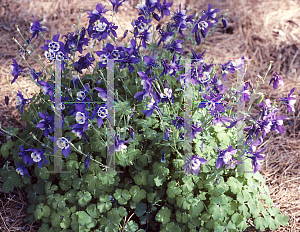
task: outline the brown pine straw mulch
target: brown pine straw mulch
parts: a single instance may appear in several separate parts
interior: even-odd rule
[[[207,64],[215,57],[214,64],[226,63],[229,58],[240,58],[244,55],[253,60],[246,62],[248,66],[245,80],[250,79],[256,86],[256,75],[264,76],[270,61],[273,61],[272,67],[260,92],[266,93],[268,98],[273,102],[279,97],[286,97],[294,86],[297,100],[294,112],[290,115],[285,106],[280,106],[278,115],[283,115],[291,118],[284,121],[285,134],[269,132],[263,142],[267,141],[268,147],[264,152],[266,159],[262,165],[261,173],[265,179],[270,191],[274,205],[280,209],[281,213],[290,216],[289,226],[285,227],[279,226],[276,231],[300,231],[300,187],[299,122],[299,101],[300,85],[299,68],[300,17],[299,13],[300,5],[299,1],[260,1],[256,0],[248,1],[213,0],[209,2],[201,0],[196,0],[192,12],[206,10],[209,3],[213,4],[213,9],[220,8],[219,16],[229,10],[227,17],[229,24],[229,29],[224,29],[220,24],[205,43],[200,53],[206,49]],[[0,95],[0,122],[3,128],[14,126],[22,129],[27,124],[20,121],[20,116],[15,107],[14,96],[6,82],[6,78],[11,82],[13,78],[9,73],[13,57],[23,69],[28,70],[27,65],[18,54],[19,46],[10,38],[15,37],[22,46],[24,42],[17,31],[15,25],[19,25],[20,30],[25,39],[31,38],[32,34],[29,31],[30,24],[33,20],[32,13],[42,26],[46,26],[50,33],[45,33],[45,38],[50,40],[50,35],[60,34],[59,40],[63,42],[62,35],[75,31],[74,22],[77,26],[79,10],[83,8],[80,27],[88,25],[87,12],[94,9],[97,3],[108,5],[105,1],[68,1],[58,0],[54,2],[44,1],[18,1],[0,1],[0,61],[1,67],[0,84],[1,88]],[[38,223],[28,225],[23,221],[28,205],[26,194],[23,189],[15,189],[12,193],[6,194],[0,191],[0,231],[37,231]],[[139,1],[130,1],[125,3],[119,9],[118,16],[124,29],[132,30],[130,23],[132,19],[136,18],[138,10],[134,8]],[[27,96],[32,97],[35,91],[39,92],[39,88],[26,77],[19,77],[17,81],[23,90],[28,89]],[[284,81],[284,87],[279,86],[276,92],[269,83],[273,72],[278,72]],[[39,47],[46,44],[39,34],[39,40],[33,39],[33,47],[42,58],[45,64],[47,64],[44,52]],[[192,1],[174,1],[172,10],[177,11],[180,2],[184,8],[185,4],[190,8]],[[37,72],[42,68],[31,58],[27,56],[27,61]],[[228,77],[227,81],[222,83],[228,87],[236,81],[236,74]],[[10,96],[10,103],[7,107],[3,101],[5,96]],[[16,83],[9,86],[16,92],[20,89]],[[258,107],[251,112],[252,116],[257,116],[259,112]],[[185,56],[190,49],[195,48],[189,45],[184,48]],[[120,44],[123,32],[119,26],[118,32]],[[0,158],[1,168],[7,159]],[[98,42],[94,52],[102,48]],[[1,142],[5,142],[5,137],[0,135]],[[106,17],[111,20],[108,13],[106,13]],[[196,52],[200,54],[198,45]],[[85,55],[90,50],[82,52]],[[114,18],[115,25],[119,25]],[[250,105],[246,101],[246,106]]]

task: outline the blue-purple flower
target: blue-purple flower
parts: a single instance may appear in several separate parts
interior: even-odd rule
[[[187,172],[186,176],[187,176],[191,173],[197,176],[200,171],[200,165],[205,165],[207,161],[207,160],[203,158],[200,158],[196,155],[194,155],[190,157],[187,156],[185,162],[185,164],[183,166],[185,172]]]
[[[237,150],[232,148],[231,144],[226,150],[221,150],[218,148],[221,154],[218,157],[216,164],[216,168],[218,169],[222,167],[224,165],[226,165],[226,169],[232,169],[236,167],[236,164],[242,164],[243,162],[235,160],[233,157],[236,154]]]
[[[95,59],[94,57],[90,57],[90,53],[88,53],[84,56],[80,56],[80,59],[76,62],[74,64],[74,69],[78,72],[82,74],[82,69],[87,69],[90,65],[91,67],[91,65]]]
[[[44,114],[40,112],[38,113],[39,117],[44,118],[35,126],[38,128],[39,128],[44,131],[44,136],[46,137],[51,133],[54,131],[54,115],[50,116],[49,116],[47,111],[46,110],[46,114]]]
[[[215,22],[215,23],[219,21],[217,20],[216,16],[216,13],[222,10],[220,9],[211,9],[212,5],[213,4],[209,4],[207,13],[204,9],[202,12],[203,12],[205,17],[203,18],[208,20],[211,19]]]
[[[53,143],[55,143],[53,154],[55,154],[58,149],[61,149],[62,150],[62,154],[67,158],[71,151],[71,148],[70,148],[68,139],[64,137],[57,138],[55,137],[51,137],[50,135],[50,139],[51,139]]]
[[[30,99],[24,99],[24,98],[20,91],[18,90],[16,101],[16,105],[17,105],[16,109],[18,109],[21,105],[21,114],[23,114],[23,110],[25,105]]]
[[[296,102],[296,95],[292,95],[292,96],[290,95],[294,92],[295,88],[295,86],[290,92],[288,95],[288,97],[280,98],[279,97],[279,101],[281,101],[287,104],[287,108],[290,114],[291,113],[293,112],[291,111],[295,111],[294,106],[294,105]]]
[[[65,43],[64,47],[66,52],[70,54],[72,50],[74,52],[78,51],[82,54],[83,49],[82,48],[83,44],[84,45],[88,46],[89,39],[87,38],[85,38],[86,32],[86,30],[83,26],[79,35],[79,31],[78,29],[75,35],[74,34],[73,36],[74,32],[70,33],[70,31],[67,35],[63,35],[66,39],[65,38]]]
[[[17,62],[12,58],[12,59],[14,63],[15,64],[10,65],[10,67],[12,71],[9,73],[12,75],[14,75],[14,78],[11,83],[12,84],[14,83],[22,71],[23,72],[25,71],[21,68],[19,68],[19,66]]]
[[[100,3],[96,5],[96,9],[95,9],[92,11],[88,12],[88,15],[90,15],[86,18],[90,18],[89,23],[90,24],[92,24],[98,20],[100,20],[102,16],[102,14],[104,14],[108,11],[110,10],[106,9],[103,9],[107,6],[102,6],[102,4]]]
[[[33,23],[31,23],[30,33],[33,33],[31,40],[30,38],[30,43],[32,39],[36,36],[36,39],[38,39],[38,36],[39,32],[48,31],[42,27],[41,26],[39,22],[35,19],[33,15],[32,16],[35,22]]]
[[[29,175],[27,176],[31,177],[29,174],[28,170],[24,167],[22,167],[24,166],[18,163],[15,164],[19,166],[16,170],[17,173],[23,176],[25,175],[23,174]]]
[[[164,15],[169,16],[170,16],[170,8],[173,4],[173,2],[170,2],[166,3],[166,0],[164,0],[163,4],[160,4],[158,1],[157,5],[157,9],[160,11],[161,15],[161,18],[165,17],[164,16]]]
[[[252,157],[246,156],[247,157],[251,159],[252,159],[252,163],[254,167],[254,173],[255,173],[259,170],[261,169],[261,161],[264,160],[265,160],[265,154],[261,154],[261,152],[262,152],[266,149],[268,145],[263,149],[258,149],[256,153],[249,152],[253,155]]]
[[[35,148],[24,150],[28,152],[31,151],[29,162],[29,164],[38,163],[38,165],[42,170],[43,159],[46,164],[50,164],[49,163],[46,159],[44,155],[44,146],[43,148],[39,150]]]
[[[179,54],[183,54],[182,45],[181,43],[185,41],[181,40],[177,40],[175,41],[171,44],[170,44],[165,45],[164,49],[165,48],[171,52],[171,53],[176,52],[181,53]]]
[[[121,4],[126,1],[128,0],[119,1],[121,0],[110,0],[110,1],[113,6],[113,12],[114,10],[117,14],[118,11],[118,7],[123,5]]]
[[[279,84],[283,87],[284,87],[284,83],[282,79],[284,78],[280,77],[279,77],[277,72],[275,72],[274,71],[273,76],[270,81],[269,86],[273,81],[273,87],[275,91],[278,87],[278,83]]]

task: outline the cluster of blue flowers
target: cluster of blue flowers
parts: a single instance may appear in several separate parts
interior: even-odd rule
[[[201,37],[206,38],[208,27],[214,27],[218,21],[216,14],[221,9],[212,9],[212,4],[208,4],[208,11],[204,11],[199,21],[192,18],[196,15],[186,16],[186,10],[181,10],[181,4],[177,12],[173,12],[172,23],[168,23],[166,31],[157,27],[161,37],[157,45],[163,44],[163,48],[170,51],[173,56],[171,61],[163,59],[156,60],[155,51],[153,56],[143,56],[144,64],[149,68],[144,72],[137,72],[141,79],[143,91],[136,93],[134,97],[139,102],[148,98],[152,100],[147,103],[147,110],[142,111],[147,117],[151,116],[156,109],[161,115],[162,113],[158,106],[160,102],[174,102],[172,91],[165,80],[163,92],[157,82],[160,76],[167,75],[174,76],[184,68],[180,63],[181,56],[177,57],[175,53],[183,54],[182,47],[183,40],[173,40],[173,36],[177,31],[184,37],[183,31],[191,25],[197,45],[201,44]],[[160,0],[148,0],[137,6],[140,11],[138,19],[132,21],[133,31],[133,36],[128,47],[120,46],[114,46],[107,42],[102,50],[95,52],[99,58],[99,68],[106,68],[108,58],[120,63],[120,69],[128,67],[130,73],[134,71],[134,65],[142,61],[139,52],[141,46],[146,47],[151,41],[152,33],[148,32],[151,27],[152,17],[159,22],[165,15],[170,17],[170,8],[173,3],[160,2]],[[59,34],[53,36],[52,40],[46,40],[46,45],[40,48],[45,51],[45,55],[50,62],[57,60],[62,61],[62,70],[65,70],[65,61],[71,55],[78,50],[82,55],[82,45],[88,46],[88,40],[85,36],[87,31],[91,38],[100,42],[108,37],[117,38],[116,31],[117,27],[103,16],[108,11],[100,2],[93,11],[89,13],[89,25],[87,29],[82,28],[81,32],[77,31],[76,35],[71,34],[65,35],[66,39],[65,43],[59,41]],[[198,108],[206,107],[214,118],[211,123],[231,122],[230,128],[236,125],[238,121],[246,117],[238,119],[227,117],[221,117],[221,113],[225,112],[224,104],[216,103],[223,98],[223,94],[228,88],[222,85],[216,76],[210,78],[213,67],[204,63],[202,56],[206,51],[199,55],[192,49],[192,58],[191,81],[193,85],[200,85],[199,93],[204,88],[210,90],[210,95],[202,94],[207,101],[199,104]],[[87,142],[85,134],[90,120],[96,119],[99,129],[108,115],[106,104],[96,107],[91,115],[87,109],[87,105],[83,103],[92,101],[88,96],[93,90],[87,85],[77,93],[77,102],[67,115],[74,115],[77,123],[71,126],[73,134]],[[262,116],[261,120],[257,119],[251,127],[246,127],[245,130],[249,130],[248,144],[256,130],[256,136],[262,131],[262,137],[251,144],[249,153],[253,155],[252,158],[255,172],[260,169],[259,161],[263,159],[262,150],[254,151],[256,146],[262,143],[262,140],[271,129],[283,133],[282,119],[287,119],[282,115],[275,117],[278,109],[271,111],[270,105],[261,103],[262,113],[258,116]],[[32,149],[24,150],[24,147],[20,146],[20,156],[26,164],[38,163],[41,169],[43,161],[48,163],[43,154],[43,150]],[[224,165],[228,168],[234,168],[239,162],[233,158],[236,151],[231,145],[227,150],[219,150],[220,154],[215,167],[220,168]],[[204,165],[208,161],[195,155],[187,158],[184,168],[187,174],[192,173],[196,176],[200,170],[200,165]],[[37,127],[44,131],[46,137],[54,131],[54,116],[39,112],[38,116],[43,119],[37,123]],[[54,103],[53,93],[54,85],[39,79],[42,73],[36,73],[35,69],[30,69],[30,75],[41,87],[45,95],[49,95]],[[95,60],[89,52],[74,63],[74,68],[77,72],[82,74],[82,70],[90,67]],[[233,73],[241,68],[242,64],[238,65],[234,62],[230,61],[224,65],[220,64],[222,78],[226,81],[228,72]],[[57,148],[62,149],[62,153],[66,157],[70,154],[71,149],[67,138],[61,138],[56,141],[54,152]],[[134,139],[134,129],[130,128],[130,140],[123,141],[116,134],[115,139],[116,151],[123,151],[127,143]],[[295,88],[293,88],[288,96],[279,100],[287,104],[289,112],[294,111],[295,98],[291,96]],[[30,99],[25,99],[19,91],[17,95],[17,108],[21,107],[22,115],[24,107]],[[14,62],[11,74],[15,75],[12,84],[24,70],[20,69],[16,61],[12,58]],[[43,31],[39,23],[35,20],[30,30],[34,36]],[[273,82],[274,89],[278,88],[278,83],[283,85],[282,78],[275,73],[269,84]],[[172,123],[179,131],[184,124],[184,118],[178,116]],[[103,101],[107,101],[107,90],[97,87],[93,88],[99,92],[98,95]],[[192,139],[203,130],[198,124],[192,126]],[[118,8],[125,1],[111,0],[114,12],[118,12]],[[162,73],[156,79],[153,75],[152,68],[163,68]],[[242,92],[246,101],[250,101],[248,83]],[[21,174],[29,174],[26,168],[19,164],[17,171]],[[181,82],[183,88],[185,74],[177,76],[177,82]],[[221,20],[225,28],[229,25],[223,14]],[[170,128],[166,128],[165,141],[170,138]],[[89,155],[84,162],[87,170],[90,160]],[[78,79],[72,82],[72,88],[77,87]],[[137,48],[138,38],[142,45]],[[6,96],[5,101],[7,105],[9,100]],[[67,101],[69,97],[65,97],[62,101]],[[166,162],[163,154],[162,162]],[[160,14],[153,12],[157,9]],[[127,30],[123,36],[127,37]],[[67,109],[63,105],[62,110]],[[64,124],[64,116],[61,123]],[[183,133],[180,138],[184,138]],[[201,146],[203,150],[203,141]],[[54,138],[50,137],[53,142]]]

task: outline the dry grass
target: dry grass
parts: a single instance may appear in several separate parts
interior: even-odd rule
[[[245,80],[250,79],[254,84],[257,75],[264,76],[270,61],[274,62],[262,90],[272,102],[279,97],[286,97],[290,90],[295,86],[295,95],[299,98],[300,80],[299,74],[300,68],[299,44],[300,40],[300,17],[299,13],[300,5],[299,1],[260,1],[256,0],[248,1],[238,1],[212,0],[213,8],[220,8],[219,16],[228,9],[229,11],[227,18],[230,26],[227,30],[219,26],[206,42],[201,52],[206,48],[206,56],[209,63],[215,57],[214,63],[225,63],[230,58],[239,58],[244,55],[253,60],[248,62],[248,67]],[[10,125],[24,129],[25,123],[20,121],[20,115],[14,106],[15,102],[11,99],[15,97],[6,82],[7,77],[10,83],[13,78],[10,74],[9,66],[12,62],[11,57],[15,59],[21,67],[27,70],[27,65],[18,54],[19,46],[10,38],[15,37],[23,46],[24,42],[14,26],[18,25],[25,39],[32,37],[29,31],[30,24],[33,20],[31,14],[51,32],[45,34],[46,39],[60,32],[60,37],[68,32],[74,32],[73,23],[77,24],[77,19],[80,9],[83,9],[80,27],[88,25],[87,12],[94,9],[97,3],[106,1],[68,1],[58,0],[53,2],[45,1],[24,1],[0,1],[0,74],[0,100],[1,122],[3,129]],[[286,134],[270,132],[264,141],[268,141],[268,147],[265,151],[266,159],[262,166],[261,172],[270,188],[271,198],[283,214],[290,216],[289,227],[280,227],[275,231],[300,231],[300,187],[299,123],[299,100],[295,106],[295,112],[289,114],[285,106],[279,108],[279,114],[291,118],[284,123]],[[13,193],[7,194],[1,192],[0,231],[37,231],[37,225],[35,224],[27,230],[23,221],[28,204],[24,190],[16,188]],[[134,7],[138,1],[130,1],[123,4],[118,14],[123,30],[131,29],[130,21],[136,16],[138,11]],[[23,90],[28,89],[27,93],[30,98],[39,89],[26,77],[18,77],[18,83]],[[269,83],[270,77],[274,71],[278,72],[283,78],[285,85],[275,91]],[[43,39],[33,39],[33,46],[46,64],[46,60],[42,50],[38,47],[44,45]],[[197,0],[190,14],[207,8],[209,2]],[[29,57],[27,61],[34,69],[40,71],[40,67],[35,60]],[[237,80],[235,76],[230,76],[224,84],[228,87]],[[9,106],[4,105],[4,96],[10,96],[11,102]],[[181,5],[191,7],[192,1],[183,1]],[[16,92],[19,88],[17,84],[12,84],[11,88]],[[175,2],[171,10],[178,9],[179,1]],[[189,53],[192,46],[184,47],[185,54]],[[123,31],[119,26],[118,33],[119,37],[123,36]],[[252,115],[258,115],[259,111],[254,109]],[[101,50],[101,46],[97,45],[95,50]],[[6,160],[2,158],[1,168]],[[18,204],[23,204],[20,209]],[[4,141],[3,135],[0,139]],[[197,54],[201,53],[197,49]],[[122,41],[118,39],[118,43]]]

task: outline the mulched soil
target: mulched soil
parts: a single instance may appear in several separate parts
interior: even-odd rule
[[[206,50],[206,63],[210,63],[213,59],[216,64],[225,63],[231,58],[240,58],[244,55],[249,58],[245,80],[250,79],[255,86],[257,75],[264,76],[271,60],[274,63],[260,92],[264,93],[273,102],[279,97],[286,97],[292,88],[296,88],[294,94],[298,99],[300,91],[300,58],[299,54],[300,38],[300,1],[294,1],[252,0],[246,1],[214,0],[209,2],[201,0],[193,1],[189,0],[175,1],[171,10],[177,11],[179,3],[191,10],[188,15],[206,10],[209,3],[213,3],[213,8],[221,9],[218,15],[224,14],[228,8],[227,16],[229,27],[225,30],[220,24],[206,41],[199,52],[199,45],[195,53],[199,54]],[[46,40],[60,32],[60,41],[63,34],[76,31],[73,24],[78,24],[79,9],[83,9],[79,28],[88,26],[87,12],[93,10],[98,2],[109,5],[103,1],[58,0],[53,2],[41,0],[37,2],[28,0],[10,1],[0,0],[0,97],[0,124],[4,129],[8,126],[13,126],[21,129],[25,127],[27,123],[20,120],[20,115],[15,106],[16,91],[23,89],[31,97],[40,90],[26,77],[19,77],[16,84],[8,85],[7,81],[11,82],[13,78],[9,73],[13,57],[23,69],[28,70],[27,65],[18,53],[20,47],[12,40],[13,36],[21,45],[25,43],[15,27],[17,24],[25,39],[31,38],[30,25],[33,21],[32,14],[50,33],[44,33]],[[280,226],[276,231],[300,231],[300,188],[299,121],[299,100],[295,105],[295,111],[290,115],[285,106],[279,107],[279,114],[291,118],[284,121],[285,134],[270,132],[264,140],[268,146],[265,151],[266,159],[262,165],[261,173],[270,189],[271,197],[275,205],[284,214],[290,216],[289,226],[285,227]],[[12,193],[6,194],[0,190],[0,231],[37,231],[38,225],[35,221],[32,225],[26,224],[22,219],[27,215],[26,210],[29,205],[24,189],[15,189]],[[121,24],[117,32],[119,36],[117,43],[122,43],[123,30],[131,29],[131,20],[137,17],[138,10],[134,8],[139,1],[133,0],[123,3],[117,15]],[[269,81],[273,72],[278,72],[284,81],[284,87],[280,86],[275,91]],[[44,51],[38,47],[45,45],[44,40],[39,34],[39,39],[33,39],[33,47],[46,65]],[[29,65],[36,70],[40,71],[40,67],[35,60],[27,55],[26,59]],[[228,88],[237,80],[235,75],[229,76],[225,84]],[[193,46],[187,45],[184,49],[184,55],[188,54]],[[5,95],[10,97],[10,103],[7,107],[4,102]],[[8,159],[0,158],[1,168]],[[258,115],[259,111],[257,107],[250,115]],[[5,136],[0,134],[0,141],[5,142]],[[102,48],[98,42],[94,52]],[[116,25],[120,25],[114,18]],[[167,23],[166,18],[162,22]],[[2,183],[0,178],[0,187]]]

